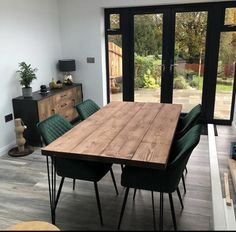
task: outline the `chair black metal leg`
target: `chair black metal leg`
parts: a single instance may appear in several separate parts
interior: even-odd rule
[[[101,207],[99,195],[98,189],[97,182],[94,182],[95,191],[96,195],[97,204],[100,218],[101,225],[103,225],[103,221]]]
[[[53,157],[51,157],[51,165],[49,165],[49,159],[48,155],[46,159],[47,161],[47,169],[48,177],[49,195],[50,202],[51,216],[52,224],[56,225],[55,224],[56,216],[56,170],[55,172],[56,159]]]
[[[115,179],[114,174],[112,169],[111,167],[110,171],[112,179],[115,189],[117,196],[119,194],[118,191]]]
[[[186,194],[186,189],[184,176],[182,173],[182,179],[184,190],[184,194]]]
[[[156,226],[155,213],[154,200],[154,195],[152,190],[151,192],[152,200],[152,204],[153,216],[154,230],[155,231],[156,230]]]
[[[159,226],[159,230],[162,231],[163,231],[163,206],[164,204],[163,193],[160,193],[160,211]]]
[[[177,226],[176,221],[174,208],[172,195],[173,194],[169,193],[169,198],[171,209],[172,219],[174,227],[175,232],[177,230]]]
[[[126,190],[124,198],[122,207],[120,217],[118,226],[118,230],[120,230],[120,228],[123,216],[126,204],[129,191],[129,188],[126,188]]]
[[[177,188],[177,192],[181,205],[183,211],[184,207],[181,196],[178,186]]]
[[[135,187],[133,195],[133,200],[135,200],[136,194],[137,189]]]
[[[75,185],[76,179],[73,179],[73,190],[75,190]]]
[[[186,175],[188,172],[187,166],[185,167]]]
[[[56,209],[59,200],[62,188],[64,183],[65,177],[62,177],[61,180],[57,195],[55,203],[55,207]]]

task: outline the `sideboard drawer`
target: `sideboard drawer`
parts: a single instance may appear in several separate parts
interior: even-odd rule
[[[71,108],[68,108],[60,112],[61,115],[65,117],[68,121],[72,121],[76,116],[77,113],[75,109]]]
[[[38,113],[39,121],[42,121],[46,119],[54,114],[54,110],[53,105],[52,98],[48,98],[44,99],[40,101],[38,101]]]
[[[77,97],[76,96],[76,92],[75,89],[72,89],[64,91],[59,94],[55,95],[54,98],[55,104],[59,104],[63,101],[73,98]]]
[[[64,100],[60,102],[56,105],[55,104],[56,110],[56,112],[60,112],[68,108],[72,108],[75,107],[75,99],[68,99]]]

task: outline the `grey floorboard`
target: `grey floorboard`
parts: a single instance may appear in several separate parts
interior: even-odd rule
[[[25,157],[14,158],[7,155],[0,157],[0,230],[17,222],[33,220],[42,220],[50,222],[50,214],[46,165],[45,157],[41,155],[38,149],[32,154]],[[100,195],[105,226],[100,225],[93,183],[81,181],[77,181],[75,191],[72,190],[72,180],[66,179],[58,205],[56,221],[57,226],[62,230],[104,230],[111,231],[116,230],[121,207],[125,190],[120,184],[120,178],[121,170],[120,165],[113,165],[113,168],[118,186],[119,196],[116,196],[110,175],[107,175],[100,181],[98,186]],[[182,182],[180,182],[180,189],[183,199],[185,208],[182,212],[176,192],[173,195],[178,227],[181,230],[212,230],[212,215],[211,194],[210,177],[207,136],[201,136],[201,142],[192,155],[187,166],[188,172],[186,179],[187,194],[184,196]],[[153,230],[153,226],[151,202],[151,194],[147,191],[138,191],[134,202],[132,198],[133,191],[131,189],[128,199],[121,230]],[[164,230],[173,230],[171,215],[168,197],[167,194],[164,198]],[[232,137],[228,135],[233,133],[232,129],[227,133],[228,130],[223,128],[223,133],[218,129],[219,136],[216,138],[226,137],[223,147],[227,147],[227,139]],[[157,223],[159,214],[159,194],[155,192],[155,204]],[[218,149],[224,155],[224,149]]]

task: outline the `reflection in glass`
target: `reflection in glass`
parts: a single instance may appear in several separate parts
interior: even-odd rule
[[[225,25],[231,25],[235,24],[236,26],[236,8],[226,8],[225,13]]]
[[[235,69],[236,57],[236,32],[222,32],[220,40],[220,48],[218,60],[217,79],[216,91],[215,106],[214,115],[214,119],[222,119],[229,120],[230,118],[232,99],[233,90],[234,82]]]
[[[119,29],[120,27],[120,15],[118,14],[111,14],[110,17],[110,29]]]
[[[123,101],[123,97],[122,93],[123,89],[123,80],[122,61],[122,36],[120,35],[109,35],[108,38],[109,61],[109,71],[110,97],[110,101]]]

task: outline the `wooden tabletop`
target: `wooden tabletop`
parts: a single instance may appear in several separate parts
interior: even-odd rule
[[[126,164],[143,167],[165,168],[168,160],[169,153],[182,107],[181,105],[173,104],[143,103],[129,102],[112,102],[104,107],[84,121],[77,125],[65,134],[41,150],[43,155],[47,155],[66,158],[106,162],[122,164]]]
[[[5,229],[6,231],[10,230],[17,231],[59,231],[61,230],[57,227],[56,226],[44,221],[26,221],[28,222],[23,222],[16,224],[13,225]]]

